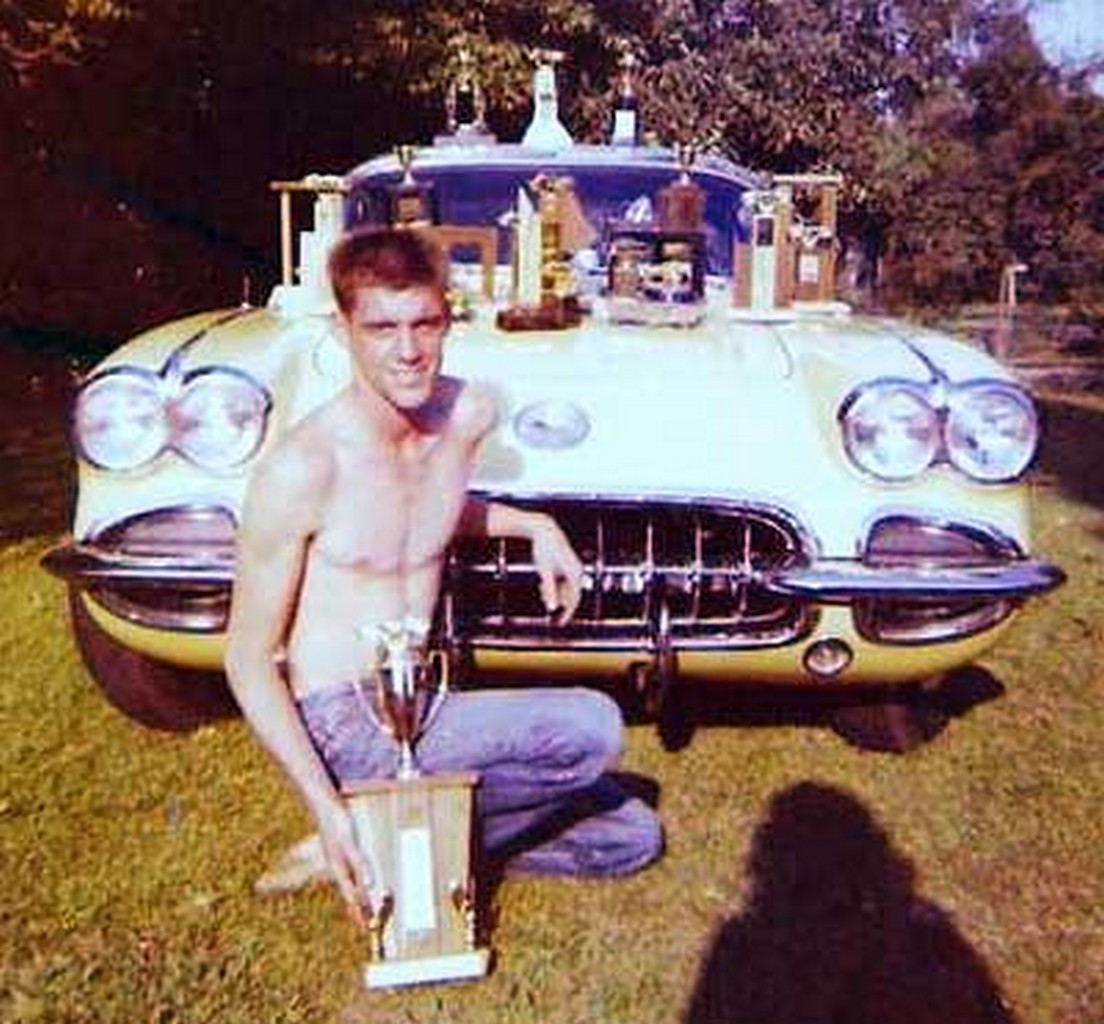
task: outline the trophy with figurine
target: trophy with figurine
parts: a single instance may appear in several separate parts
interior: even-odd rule
[[[477,978],[488,973],[489,950],[477,946],[476,897],[472,857],[473,796],[478,780],[476,773],[425,774],[418,765],[417,744],[448,697],[447,662],[427,654],[428,625],[420,619],[375,624],[358,630],[373,649],[365,694],[375,722],[395,739],[399,749],[396,778],[349,783],[341,790],[353,818],[358,844],[372,879],[371,905],[368,909],[370,957],[363,976],[369,989]]]
[[[415,179],[413,168],[418,153],[414,146],[405,144],[396,147],[395,154],[401,169],[401,177],[398,183],[387,187],[388,205],[388,219],[392,226],[406,228],[426,228],[439,221],[434,184]]]

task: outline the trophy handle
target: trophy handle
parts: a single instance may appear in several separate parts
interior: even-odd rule
[[[450,688],[449,667],[449,659],[446,651],[439,649],[435,649],[429,652],[428,660],[435,673],[438,683],[437,689],[442,695],[448,693]]]
[[[423,734],[433,724],[449,693],[449,660],[446,652],[439,649],[435,649],[428,652],[426,659],[427,667],[427,672],[432,672],[436,677],[437,685],[430,699],[428,711],[422,724]]]

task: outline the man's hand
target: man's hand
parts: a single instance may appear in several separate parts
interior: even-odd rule
[[[539,577],[541,598],[545,606],[555,617],[556,623],[561,625],[570,620],[577,608],[581,597],[583,567],[570,542],[556,521],[547,515],[534,515],[530,535],[534,565]]]
[[[529,539],[535,569],[538,574],[541,600],[558,624],[564,624],[574,615],[581,597],[583,567],[568,538],[555,520],[545,513],[517,508],[497,502],[486,502],[477,498],[468,498],[460,525],[460,532],[478,536],[502,536]]]
[[[331,872],[349,915],[358,929],[365,931],[368,926],[368,916],[372,908],[372,888],[373,878],[362,853],[356,842],[352,818],[344,806],[336,805],[316,818],[323,849]]]

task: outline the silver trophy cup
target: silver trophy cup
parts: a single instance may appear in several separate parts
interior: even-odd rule
[[[370,673],[371,689],[369,695],[372,713],[379,727],[391,735],[399,745],[398,779],[412,779],[421,775],[415,756],[415,745],[441,707],[447,693],[447,673],[437,670],[438,663],[427,654],[428,624],[422,620],[405,619],[397,622],[387,622],[363,629],[374,644],[374,670]]]

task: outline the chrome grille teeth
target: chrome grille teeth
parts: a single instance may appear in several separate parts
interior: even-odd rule
[[[568,534],[585,564],[582,601],[573,621],[567,627],[553,627],[539,602],[534,568],[527,552],[505,541],[465,541],[451,555],[446,606],[452,615],[454,640],[501,647],[564,646],[617,649],[650,647],[658,615],[669,618],[671,642],[677,647],[755,647],[787,643],[808,631],[810,614],[803,602],[768,591],[761,582],[766,572],[807,558],[798,530],[781,513],[756,507],[726,506],[696,507],[675,502],[573,501],[560,499],[529,504],[553,515]]]

